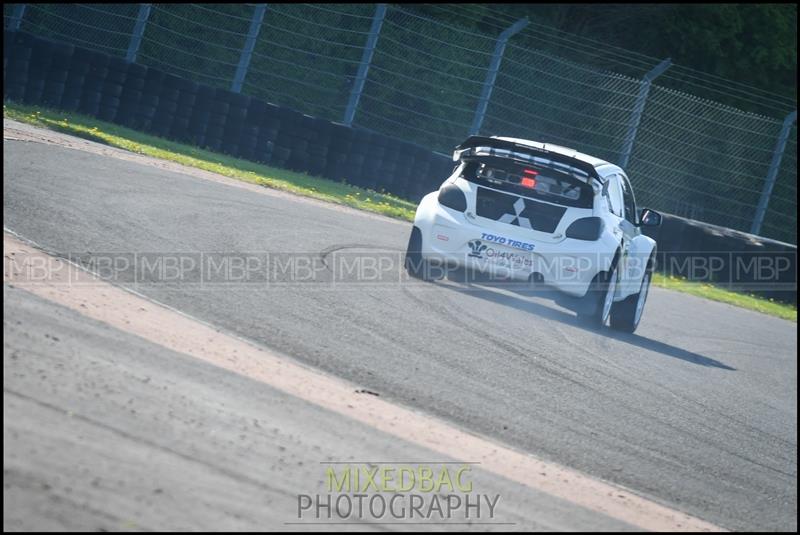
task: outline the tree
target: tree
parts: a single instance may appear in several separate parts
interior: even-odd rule
[[[796,99],[797,55],[797,4],[469,4],[452,10],[447,17],[434,8],[419,7],[426,15],[488,34],[498,34],[498,27],[526,16],[535,24],[514,39],[516,43],[540,48],[549,46],[551,51],[588,63],[602,64],[604,59],[614,58],[617,63],[625,54],[600,46],[572,45],[567,34],[549,43],[550,28],[656,58],[670,57],[676,64],[745,84],[792,99]],[[746,107],[743,102],[716,94],[701,95],[739,107]],[[618,62],[615,67],[625,69]],[[697,87],[689,92],[698,93]]]

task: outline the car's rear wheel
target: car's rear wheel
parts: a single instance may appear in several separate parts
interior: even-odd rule
[[[585,324],[594,328],[600,328],[604,326],[608,320],[613,306],[613,298],[616,291],[618,280],[618,275],[615,261],[610,270],[600,272],[595,276],[590,285],[586,295],[583,299],[582,307],[578,312],[579,319]]]
[[[624,300],[613,305],[610,318],[610,325],[613,329],[625,332],[632,333],[636,330],[641,319],[648,294],[652,276],[653,263],[652,260],[648,264],[647,269],[643,277],[639,292],[628,297]]]
[[[420,229],[414,225],[410,235],[404,262],[405,269],[411,277],[422,280],[429,281],[436,280],[436,278],[431,276],[431,271],[427,263],[422,256],[422,235]]]

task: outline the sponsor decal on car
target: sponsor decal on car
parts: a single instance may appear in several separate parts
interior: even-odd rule
[[[468,256],[481,259],[488,259],[494,263],[498,263],[506,265],[511,264],[518,266],[524,266],[528,267],[532,266],[532,260],[531,256],[510,251],[501,250],[485,244],[480,240],[475,239],[468,241],[468,245],[471,251]],[[523,245],[533,245],[520,242],[514,242]]]
[[[486,233],[482,233],[482,239],[486,241],[519,249],[526,251],[533,251],[535,246],[534,244],[511,239],[498,235]]]
[[[471,251],[469,254],[470,257],[483,258],[482,253],[487,249],[487,245],[483,244],[480,240],[474,239],[468,242],[468,246],[470,247]]]
[[[489,247],[485,253],[487,259],[505,265],[510,265],[513,267],[522,267],[520,266],[530,267],[533,263],[530,255],[526,255],[508,251],[502,251]]]

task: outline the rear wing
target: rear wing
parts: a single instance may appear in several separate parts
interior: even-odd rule
[[[508,158],[522,162],[540,165],[553,168],[560,171],[580,176],[587,182],[594,180],[601,184],[600,178],[594,166],[588,163],[569,156],[544,149],[501,139],[483,136],[470,136],[467,140],[457,146],[453,154],[453,161],[458,161],[462,159],[473,157],[487,157]]]

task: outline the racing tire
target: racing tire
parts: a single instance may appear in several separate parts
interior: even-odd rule
[[[581,310],[578,311],[578,317],[581,322],[587,326],[592,328],[599,329],[605,326],[610,316],[613,305],[613,298],[618,282],[618,276],[617,263],[615,259],[610,270],[599,272],[593,279],[581,304]]]
[[[422,235],[420,229],[414,225],[410,235],[404,260],[404,266],[410,277],[425,281],[434,281],[439,278],[431,276],[430,270],[428,264],[423,258],[421,253],[422,245]]]
[[[51,84],[64,84],[68,78],[69,72],[66,70],[58,70],[52,69],[48,74],[46,78],[47,82]]]
[[[652,276],[653,264],[652,256],[643,277],[639,292],[629,296],[622,301],[613,304],[610,315],[610,327],[616,330],[628,333],[633,333],[637,328],[641,319],[648,294]]]
[[[62,100],[59,107],[67,111],[77,111],[80,105],[80,97],[70,97],[66,95],[62,98]]]
[[[29,81],[25,88],[24,102],[27,104],[32,104],[37,105],[41,103],[41,101],[44,89],[44,81]]]
[[[4,93],[6,98],[13,102],[21,102],[24,100],[25,90],[25,85],[17,83],[13,83],[4,88],[5,89]]]
[[[71,92],[80,94],[83,90],[85,79],[84,75],[75,74],[73,75],[71,74],[65,83],[65,90]]]
[[[127,73],[124,71],[115,70],[110,68],[105,78],[106,82],[113,85],[118,85],[120,86],[124,84],[126,79]]]
[[[153,108],[157,108],[160,101],[159,97],[157,95],[153,95],[148,93],[142,93],[141,98],[140,96],[139,104],[144,107]]]
[[[99,107],[97,114],[97,118],[103,121],[114,122],[117,114],[117,107]]]
[[[101,107],[106,108],[112,108],[117,109],[120,105],[120,98],[116,97],[109,97],[104,95],[101,99],[100,103]]]
[[[171,117],[174,116],[178,106],[177,102],[173,101],[166,101],[160,100],[158,109],[159,113],[166,115]]]
[[[123,86],[113,83],[106,83],[102,88],[102,93],[105,98],[119,98],[123,91]]]
[[[272,151],[274,162],[279,164],[279,166],[283,166],[290,157],[291,153],[290,149],[281,146],[275,145],[273,151]]]

